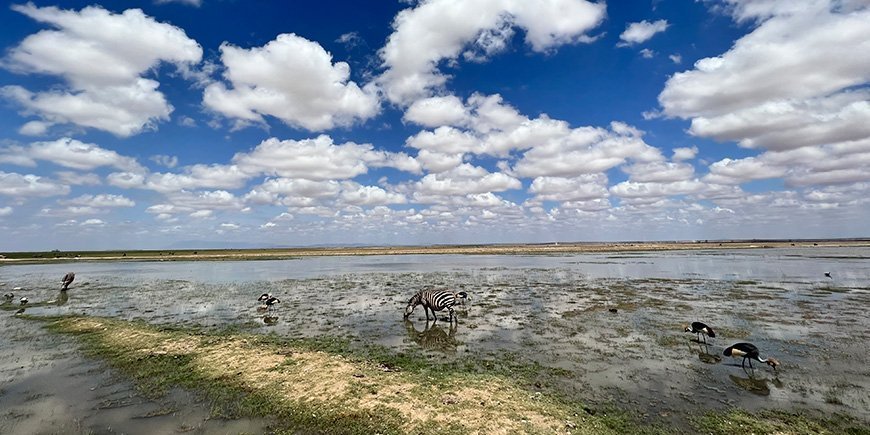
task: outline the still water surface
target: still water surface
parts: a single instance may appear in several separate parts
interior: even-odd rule
[[[321,257],[274,261],[64,263],[0,267],[0,291],[22,286],[16,293],[41,306],[26,309],[33,315],[84,314],[163,323],[204,326],[243,325],[254,331],[296,337],[343,336],[362,346],[376,344],[400,351],[420,351],[446,364],[466,358],[487,359],[512,358],[560,369],[565,373],[561,389],[589,403],[619,402],[650,416],[684,415],[697,407],[804,408],[849,414],[870,420],[870,349],[866,343],[870,336],[870,248],[801,248],[528,256],[448,255]],[[10,421],[41,426],[61,424],[45,417],[26,417],[30,397],[58,397],[25,382],[39,383],[38,361],[52,356],[70,366],[92,364],[71,354],[75,346],[61,338],[49,337],[31,322],[16,320],[9,311],[0,311],[2,327],[14,339],[0,341],[0,405],[17,411]],[[446,287],[469,292],[471,303],[459,309],[459,325],[426,322],[421,308],[403,323],[401,314],[408,297],[423,287]],[[722,357],[722,348],[739,341],[751,341],[784,364],[776,374],[767,368],[745,372],[736,361]],[[682,331],[683,324],[695,319],[714,325],[718,336],[703,347]],[[267,325],[255,299],[263,292],[275,294],[282,300],[268,315],[278,320]],[[83,419],[85,428],[98,426],[107,412],[96,407]],[[75,270],[76,279],[67,295],[59,292],[61,276]],[[136,431],[138,420],[123,420],[127,431]],[[263,422],[249,421],[241,425],[255,431]],[[189,425],[172,419],[168,424]]]

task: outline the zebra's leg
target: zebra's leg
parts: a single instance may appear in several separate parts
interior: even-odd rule
[[[452,325],[452,323],[454,319],[454,310],[452,307],[448,307],[449,313],[449,321]],[[458,322],[458,319],[457,320]]]

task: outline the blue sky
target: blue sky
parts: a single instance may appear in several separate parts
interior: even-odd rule
[[[870,8],[865,0],[759,0],[615,2],[505,0],[368,2],[263,2],[167,0],[147,2],[13,2],[0,9],[0,232],[0,251],[56,249],[157,249],[175,246],[287,246],[329,244],[400,244],[764,238],[862,237],[868,235],[870,171]]]

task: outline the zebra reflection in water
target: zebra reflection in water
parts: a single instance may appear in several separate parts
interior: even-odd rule
[[[456,347],[460,344],[455,338],[458,326],[456,323],[451,323],[446,331],[441,327],[432,322],[426,321],[424,330],[422,332],[417,330],[412,321],[405,319],[404,322],[408,336],[410,339],[424,349],[452,353],[456,352]]]

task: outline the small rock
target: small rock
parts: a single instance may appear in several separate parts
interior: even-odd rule
[[[442,396],[442,403],[446,405],[455,404],[459,402],[459,401],[458,397],[449,394],[447,395]]]

